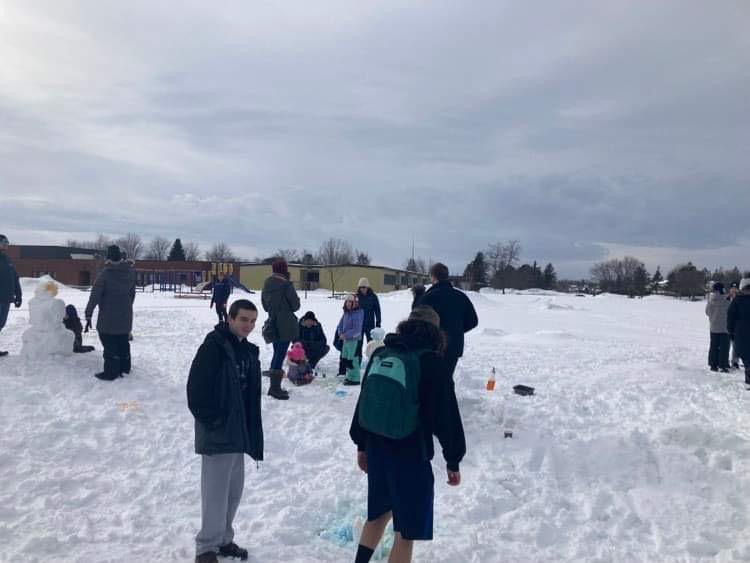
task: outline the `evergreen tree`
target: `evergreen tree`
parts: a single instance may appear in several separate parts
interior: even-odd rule
[[[174,242],[169,253],[167,260],[170,261],[186,261],[184,250],[181,241],[178,237]]]
[[[480,251],[476,255],[473,261],[468,264],[464,273],[464,277],[470,282],[472,291],[476,291],[482,287],[487,287],[487,265],[484,258],[484,253]]]
[[[644,296],[647,292],[647,288],[649,281],[649,276],[648,272],[645,267],[645,265],[641,263],[636,268],[633,275],[633,291],[635,295]]]
[[[556,289],[557,283],[557,276],[554,268],[552,264],[548,263],[545,268],[543,272],[543,285],[542,283],[544,289]]]

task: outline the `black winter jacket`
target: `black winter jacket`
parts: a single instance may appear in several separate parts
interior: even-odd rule
[[[372,443],[400,452],[413,452],[417,456],[423,456],[430,461],[434,456],[433,434],[438,437],[448,469],[452,471],[458,471],[460,463],[466,452],[465,438],[453,383],[450,374],[446,371],[444,358],[434,352],[428,352],[420,356],[419,417],[422,425],[412,434],[400,440],[395,440],[372,434],[361,427],[358,420],[359,404],[355,410],[350,429],[350,436],[360,451],[366,450],[367,444]],[[430,347],[414,337],[388,333],[384,342],[386,346],[400,347],[414,351]],[[366,373],[362,382],[363,388],[367,377]]]
[[[454,288],[450,282],[446,281],[432,285],[419,300],[418,305],[426,305],[432,307],[440,317],[440,326],[447,336],[447,346],[444,354],[446,358],[457,358],[463,356],[464,346],[464,334],[477,326],[478,318],[475,310],[471,302],[464,292]]]
[[[297,340],[303,343],[305,349],[309,351],[313,350],[317,352],[322,353],[325,349],[327,344],[327,340],[324,332],[319,322],[309,328],[304,325],[304,321],[299,321],[299,335]]]
[[[733,299],[730,305],[728,313],[728,332],[733,336],[736,349],[745,364],[750,360],[750,294],[742,292]]]
[[[195,450],[197,454],[209,455],[229,453],[245,453],[257,461],[263,460],[263,433],[261,411],[261,373],[258,347],[245,340],[240,341],[231,332],[226,323],[219,323],[200,346],[192,363],[187,383],[188,406],[195,419]]]
[[[357,294],[360,309],[362,309],[364,313],[363,326],[363,333],[369,337],[369,333],[372,328],[379,327],[381,326],[381,311],[378,297],[369,287],[367,291],[363,296],[362,292]]]
[[[0,303],[13,303],[20,302],[22,298],[22,292],[17,273],[13,265],[8,256],[4,252],[0,252]]]
[[[213,288],[211,301],[211,305],[215,304],[226,304],[228,300],[232,290],[231,282],[226,278],[222,281],[217,280],[213,282]]]

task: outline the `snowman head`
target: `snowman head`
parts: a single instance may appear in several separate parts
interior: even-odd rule
[[[47,280],[42,280],[39,284],[35,290],[35,297],[42,298],[53,298],[57,295],[58,291],[58,286],[53,280],[49,279]]]

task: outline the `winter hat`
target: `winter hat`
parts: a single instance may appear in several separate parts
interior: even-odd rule
[[[730,290],[732,288],[739,289],[739,283],[735,281],[736,282],[731,282],[730,286]]]
[[[106,256],[107,260],[109,260],[113,262],[117,262],[121,260],[121,252],[120,248],[116,245],[110,245],[107,249]]]
[[[9,241],[8,238],[4,234],[0,234],[0,245],[9,245]]]
[[[350,294],[346,297],[344,306],[345,304],[349,302],[353,302],[356,304],[358,301],[357,296],[354,294]]]
[[[421,305],[414,308],[407,319],[430,323],[439,328],[440,326],[440,318],[437,312],[430,306]]]
[[[385,336],[385,330],[380,327],[374,327],[370,332],[370,336],[372,340],[380,341],[384,340]]]
[[[301,320],[304,321],[308,320],[312,320],[317,322],[314,312],[310,311],[307,311],[304,315]]]
[[[713,291],[715,291],[723,294],[724,292],[724,284],[721,282],[717,282],[713,284]]]
[[[358,286],[356,287],[364,287],[369,288],[370,286],[369,280],[367,278],[363,277],[359,279]]]
[[[750,278],[743,278],[739,284],[740,290],[745,291],[743,290],[750,289]]]
[[[287,356],[290,361],[301,361],[305,359],[305,351],[303,346],[300,342],[296,342],[288,352]]]
[[[272,265],[272,269],[273,273],[280,274],[284,275],[288,273],[288,266],[286,260],[282,259],[278,259],[273,261]]]

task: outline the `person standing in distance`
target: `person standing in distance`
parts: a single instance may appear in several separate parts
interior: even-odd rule
[[[464,334],[478,325],[478,318],[475,310],[471,302],[465,293],[453,287],[449,279],[449,269],[443,264],[438,262],[432,266],[430,272],[433,283],[416,304],[432,307],[440,317],[440,328],[445,332],[447,339],[446,347],[443,355],[449,372],[452,379],[459,358],[463,355],[464,347]]]

